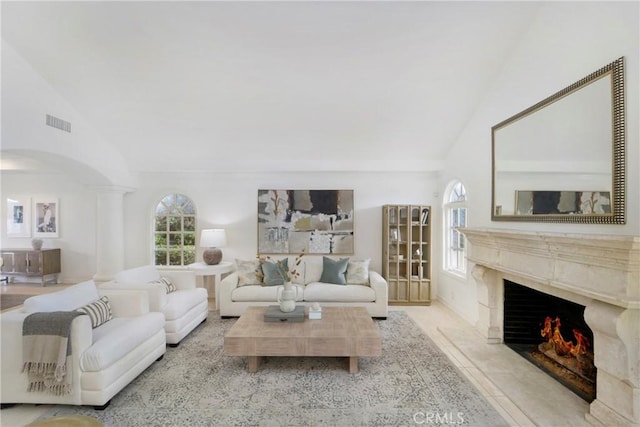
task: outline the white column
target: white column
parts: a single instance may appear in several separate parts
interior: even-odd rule
[[[124,194],[131,191],[133,189],[114,186],[112,187],[103,187],[97,188],[97,214],[96,255],[96,273],[93,280],[100,282],[113,279],[118,272],[124,269],[124,217],[123,200]]]

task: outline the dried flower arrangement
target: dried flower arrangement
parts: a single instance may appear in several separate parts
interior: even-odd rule
[[[294,265],[291,267],[288,266],[288,262],[286,263],[282,260],[274,261],[277,267],[277,271],[280,276],[284,282],[291,282],[295,278],[297,278],[301,275],[297,268],[300,266],[304,252],[299,253],[294,260]],[[270,256],[265,256],[257,255],[258,260],[260,264],[260,268],[256,269],[256,276],[264,280],[264,274],[262,269],[262,265],[266,262],[273,262]]]

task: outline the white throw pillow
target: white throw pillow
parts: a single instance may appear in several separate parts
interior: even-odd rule
[[[370,259],[364,259],[360,260],[356,259],[350,259],[347,268],[346,276],[346,280],[347,284],[365,285],[369,285],[369,269]]]
[[[244,260],[236,259],[236,271],[238,275],[238,286],[257,285],[262,285],[262,278],[258,275],[260,266],[259,260],[252,261],[248,261]]]

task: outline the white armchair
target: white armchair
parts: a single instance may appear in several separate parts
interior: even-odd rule
[[[180,341],[201,323],[207,319],[208,313],[208,297],[207,290],[203,288],[197,288],[195,276],[192,271],[166,269],[161,270],[152,265],[148,265],[124,270],[117,274],[115,280],[101,284],[99,289],[136,290],[145,290],[148,294],[151,311],[163,313],[165,320],[166,343],[173,347],[179,345]],[[167,292],[166,286],[162,283],[158,282],[162,276],[168,278],[173,282],[177,290],[173,292]]]
[[[60,291],[28,298],[22,308],[3,313],[0,317],[1,333],[1,397],[2,406],[20,403],[84,405],[92,405],[99,409],[104,409],[112,397],[120,391],[155,361],[161,359],[166,351],[163,316],[149,311],[147,294],[143,292],[125,292],[110,290],[98,290],[93,281],[87,281]],[[114,318],[93,329],[90,317],[85,315],[76,317],[72,322],[70,331],[71,355],[67,364],[67,374],[71,376],[71,394],[57,395],[41,391],[28,392],[28,374],[22,372],[23,360],[22,334],[24,320],[30,313],[74,310],[93,302],[101,296],[107,296]]]

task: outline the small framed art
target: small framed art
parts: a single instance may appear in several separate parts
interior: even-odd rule
[[[59,204],[58,199],[37,199],[34,203],[34,237],[49,238],[54,238],[59,237]]]
[[[7,237],[13,238],[16,237],[31,237],[31,198],[25,197],[10,197],[6,199],[7,205]]]

